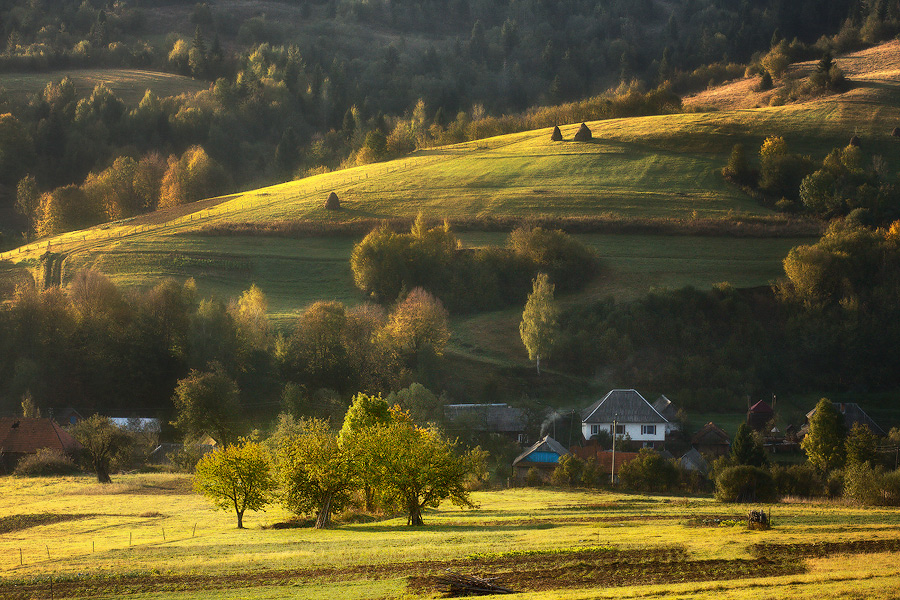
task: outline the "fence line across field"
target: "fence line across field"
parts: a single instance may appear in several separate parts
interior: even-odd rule
[[[163,543],[174,543],[188,539],[197,538],[198,522],[186,530],[189,534],[182,537],[172,536],[173,528],[170,527],[168,537],[165,527],[161,526],[155,535],[142,535],[140,540],[135,543],[135,529],[129,530],[127,544],[124,543],[124,534],[122,534],[123,544],[119,545],[112,543],[105,548],[100,548],[100,552],[113,552],[117,550],[126,550],[130,548],[151,546]],[[12,551],[14,555],[18,554],[19,563],[18,567],[26,567],[26,559],[33,556],[39,556],[38,560],[27,560],[28,565],[38,565],[62,559],[67,560],[77,556],[86,556],[98,552],[97,537],[91,539],[89,551],[79,554],[63,553],[57,556],[53,556],[48,544],[37,546],[22,545]],[[100,536],[100,540],[109,540],[117,538],[117,534],[112,536]],[[199,537],[204,537],[202,530]]]

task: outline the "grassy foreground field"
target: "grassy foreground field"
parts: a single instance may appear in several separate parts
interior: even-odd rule
[[[55,597],[186,599],[191,598],[340,598],[433,597],[438,590],[431,577],[447,570],[492,577],[521,592],[521,598],[784,598],[895,598],[899,588],[900,511],[883,509],[862,509],[834,504],[789,503],[771,506],[774,528],[762,533],[716,523],[716,519],[742,519],[748,506],[719,504],[710,499],[634,496],[608,492],[523,489],[474,493],[479,509],[462,510],[447,506],[425,514],[426,526],[411,530],[402,517],[370,522],[341,524],[330,530],[267,528],[290,517],[277,507],[245,518],[248,530],[236,531],[232,515],[217,511],[190,490],[190,478],[182,475],[118,475],[112,485],[102,486],[87,478],[0,479],[0,596],[7,598],[44,598]]]

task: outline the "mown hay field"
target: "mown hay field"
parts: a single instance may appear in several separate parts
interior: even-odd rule
[[[891,598],[900,584],[898,563],[900,511],[884,509],[863,509],[831,503],[770,505],[774,526],[771,531],[749,531],[743,526],[718,524],[723,520],[741,521],[750,506],[717,504],[713,499],[631,495],[588,490],[522,489],[475,492],[479,508],[465,511],[448,505],[425,513],[425,527],[409,529],[402,515],[370,521],[344,522],[325,532],[304,528],[272,528],[291,517],[278,507],[245,516],[246,530],[236,530],[233,515],[217,511],[190,490],[190,477],[183,475],[120,475],[105,487],[86,477],[50,479],[0,478],[0,571],[0,596],[7,598],[49,598],[51,578],[54,598],[80,597],[195,598],[432,597],[440,591],[433,578],[447,569],[469,575],[499,577],[498,582],[523,592],[522,598],[634,598],[663,596],[684,598],[841,597]]]
[[[136,69],[78,69],[28,73],[0,73],[0,85],[14,101],[24,102],[31,96],[43,90],[48,83],[58,83],[67,76],[75,85],[79,98],[88,97],[98,84],[103,83],[130,107],[137,106],[147,90],[151,90],[159,97],[176,96],[185,93],[194,93],[208,88],[209,83],[174,74]]]

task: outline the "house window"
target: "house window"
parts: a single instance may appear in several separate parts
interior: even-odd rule
[[[595,436],[599,434],[599,425],[591,425],[590,428],[590,432],[591,436]]]
[[[615,425],[615,435],[624,435],[625,433],[625,426],[623,425]],[[610,425],[610,433],[612,436],[613,430],[613,425]]]
[[[656,425],[641,425],[641,435],[656,435],[656,431],[657,427]]]

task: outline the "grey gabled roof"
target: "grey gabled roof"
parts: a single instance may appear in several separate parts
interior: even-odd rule
[[[611,423],[615,420],[619,423],[668,423],[668,420],[655,409],[635,389],[614,389],[609,392],[601,399],[593,404],[582,412],[582,423]]]
[[[846,403],[832,402],[834,407],[843,417],[848,433],[854,423],[858,423],[868,427],[873,434],[880,436],[887,436],[886,432],[856,403]],[[815,414],[816,410],[815,408],[806,414],[808,421]]]
[[[692,448],[679,459],[679,465],[686,470],[694,470],[706,474],[709,470],[709,465],[699,451],[694,448]]]
[[[664,395],[660,395],[658,399],[652,405],[655,410],[666,419],[670,421],[676,417],[676,411],[674,406],[671,401]]]
[[[571,454],[568,450],[553,438],[547,435],[532,446],[513,461],[513,466],[528,459],[526,458],[531,454],[538,451],[545,452],[553,452],[561,456]]]
[[[525,412],[520,408],[511,407],[506,404],[452,404],[443,406],[445,419],[454,424],[459,421],[477,431],[500,432],[509,432],[516,433],[525,431]]]

